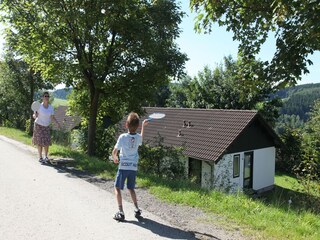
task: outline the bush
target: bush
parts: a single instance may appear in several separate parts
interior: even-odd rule
[[[106,128],[101,125],[97,126],[96,135],[96,141],[94,142],[95,146],[95,156],[105,159],[108,159],[116,142],[116,137],[115,139],[116,131],[116,127],[112,126],[110,126]],[[88,136],[88,131],[87,127],[83,124],[82,123],[82,127],[78,129],[73,131],[73,133],[71,137],[72,146],[73,148],[83,152],[87,152],[88,146],[87,142]]]
[[[66,132],[58,130],[52,130],[51,132],[52,140],[54,143],[65,146],[70,146],[71,142],[71,132]]]
[[[279,151],[278,149],[277,156],[278,159],[277,164],[277,170],[278,170],[291,174],[295,174],[295,170],[296,168],[300,163],[302,159],[302,152],[301,148],[302,144],[302,134],[297,130],[286,128],[284,132],[281,134],[281,138],[284,144],[284,145]]]
[[[143,144],[139,149],[140,160],[139,161],[139,171],[148,174],[155,175],[161,178],[172,179],[183,179],[186,177],[184,165],[182,161],[183,158],[182,149],[170,146],[163,146],[163,138],[159,135],[154,142]]]

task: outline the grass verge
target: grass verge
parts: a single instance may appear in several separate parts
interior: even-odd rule
[[[296,240],[301,239],[316,240],[320,239],[320,223],[319,212],[306,204],[301,204],[301,200],[313,198],[319,201],[319,196],[309,196],[295,189],[299,189],[299,183],[295,178],[282,174],[278,173],[275,179],[276,185],[274,190],[257,198],[240,193],[232,195],[214,191],[208,191],[201,189],[187,181],[169,181],[152,176],[140,174],[137,183],[140,187],[144,187],[148,188],[150,192],[160,199],[172,203],[185,205],[199,208],[210,214],[215,216],[214,220],[232,229],[233,228],[241,229],[243,233],[254,236],[254,239],[289,239]],[[109,162],[74,151],[66,147],[53,144],[50,148],[50,153],[57,156],[74,158],[76,160],[71,166],[105,178],[114,178],[116,171],[116,166]],[[0,127],[0,134],[24,143],[31,145],[31,138],[23,132],[17,130]]]

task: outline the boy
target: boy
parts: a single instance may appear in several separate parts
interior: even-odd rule
[[[114,148],[112,154],[113,160],[115,164],[119,164],[117,174],[114,185],[115,187],[115,193],[118,205],[119,211],[115,214],[114,219],[120,221],[124,221],[125,217],[123,209],[122,202],[121,190],[123,190],[125,181],[127,180],[127,187],[130,193],[133,202],[135,207],[134,214],[135,212],[135,217],[140,217],[141,211],[138,206],[136,194],[134,189],[137,173],[138,160],[139,160],[138,152],[138,148],[142,143],[143,136],[144,132],[144,127],[148,124],[148,120],[143,121],[141,130],[141,134],[137,133],[136,131],[139,126],[139,117],[137,113],[132,112],[128,115],[125,126],[129,131],[120,135]],[[118,156],[118,151],[120,151],[119,158],[120,156],[120,163]]]

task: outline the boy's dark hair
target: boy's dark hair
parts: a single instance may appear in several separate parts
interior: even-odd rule
[[[136,131],[139,126],[139,120],[140,122],[139,115],[137,113],[133,112],[132,112],[128,115],[127,120],[127,126],[129,130],[130,134],[131,133],[137,132]]]

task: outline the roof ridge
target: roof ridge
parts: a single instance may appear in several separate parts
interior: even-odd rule
[[[246,112],[258,112],[258,110],[242,109],[221,109],[213,108],[215,109],[199,108],[182,108],[166,107],[144,107],[142,108],[149,109],[155,109],[172,110],[186,110],[191,111],[189,110],[198,111],[229,111]]]

